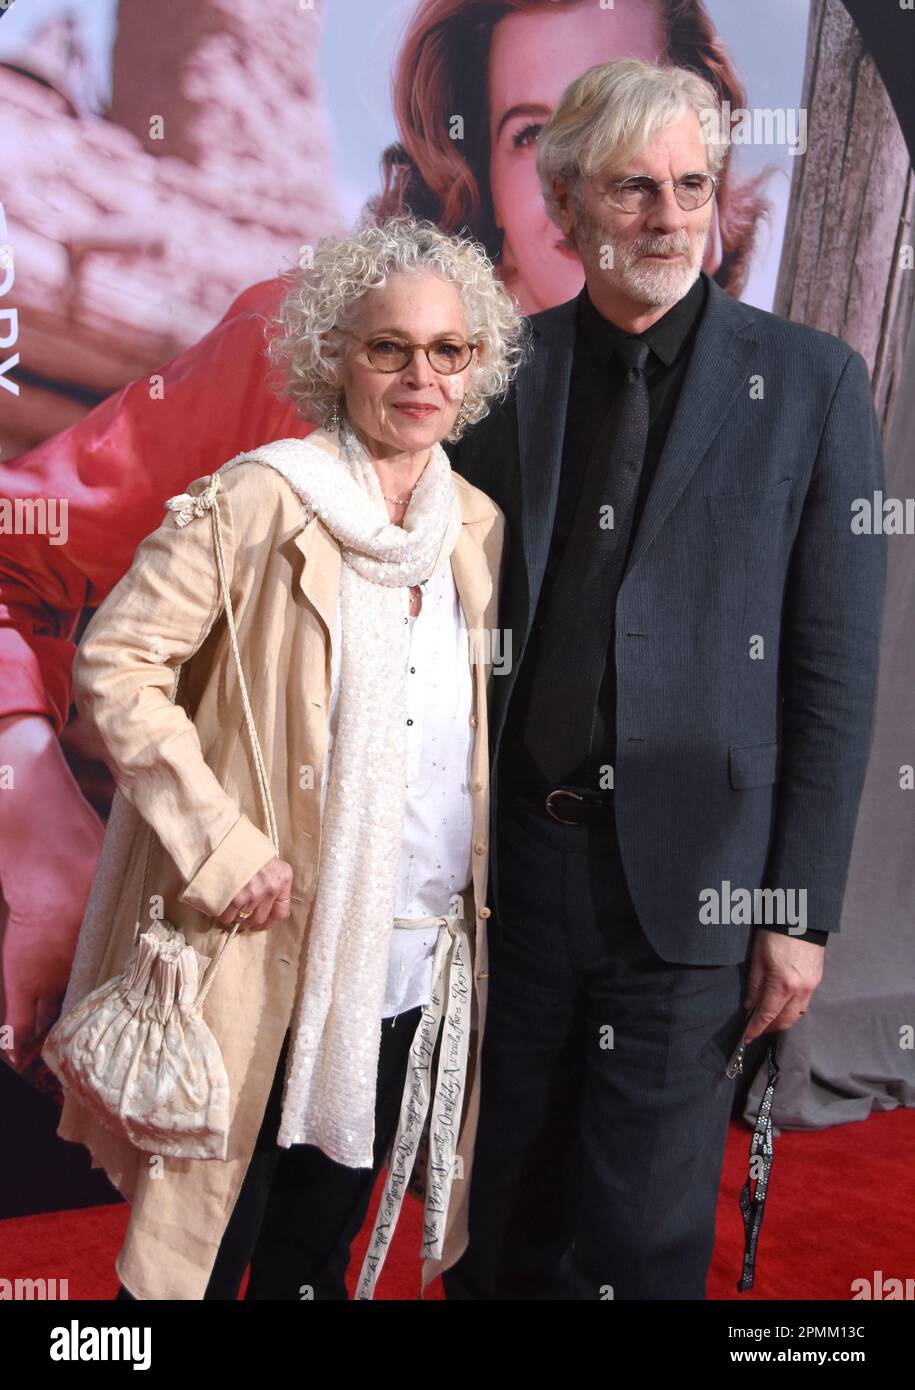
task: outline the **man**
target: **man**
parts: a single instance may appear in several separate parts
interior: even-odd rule
[[[533,353],[508,401],[452,450],[453,465],[505,510],[511,542],[501,613],[512,634],[513,667],[493,684],[493,956],[467,1254],[445,1278],[448,1297],[703,1299],[734,1080],[725,1073],[739,1040],[788,1029],[805,1010],[822,975],[825,939],[837,929],[872,723],[885,560],[882,538],[851,533],[852,501],[883,487],[879,436],[863,359],[837,339],[733,301],[700,271],[725,145],[706,140],[716,96],[693,74],[627,60],[596,66],[571,85],[539,138],[538,170],[550,214],[582,258],[587,283],[576,299],[532,317]]]

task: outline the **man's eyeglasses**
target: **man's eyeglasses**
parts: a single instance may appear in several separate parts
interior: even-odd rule
[[[443,338],[427,344],[413,343],[386,337],[380,337],[364,340],[342,328],[340,331],[360,342],[365,349],[369,363],[379,371],[391,373],[406,369],[418,348],[423,350],[431,367],[438,373],[444,375],[454,374],[467,367],[478,344]]]
[[[672,187],[676,201],[683,210],[695,210],[707,204],[715,192],[719,181],[717,177],[703,172],[685,174],[681,179],[658,181],[647,175],[635,175],[619,180],[613,180],[604,184],[602,191],[617,206],[627,213],[640,213],[648,211],[654,204],[662,187],[668,184]]]

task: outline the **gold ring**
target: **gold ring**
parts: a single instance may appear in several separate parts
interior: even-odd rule
[[[279,902],[288,902],[292,900],[291,897],[285,897],[283,898],[278,898],[274,901]]]
[[[247,909],[239,912],[237,915],[237,920],[241,921],[246,919],[253,915],[255,909]]]

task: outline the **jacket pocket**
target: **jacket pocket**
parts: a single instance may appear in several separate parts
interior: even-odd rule
[[[781,510],[790,498],[792,482],[791,478],[785,478],[773,487],[736,494],[706,494],[706,504],[712,521],[726,520],[733,521],[764,515]]]
[[[731,785],[736,789],[740,789],[770,784],[778,780],[778,765],[779,749],[777,741],[766,742],[733,747],[729,748],[729,772]]]

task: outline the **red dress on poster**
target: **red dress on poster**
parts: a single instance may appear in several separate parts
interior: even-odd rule
[[[40,1058],[41,1041],[59,1012],[103,834],[115,784],[89,732],[69,718],[72,701],[72,663],[84,613],[98,607],[131,565],[138,543],[162,522],[165,500],[242,451],[274,439],[307,436],[314,427],[271,390],[265,332],[286,290],[278,277],[246,289],[210,333],[165,365],[106,399],[77,424],[0,467],[0,498],[54,502],[60,507],[56,526],[41,527],[42,534],[0,534],[0,716],[25,716],[3,727],[3,761],[12,763],[28,800],[4,805],[0,930],[0,1020],[17,1042],[4,1058],[33,1086],[61,1100],[59,1083]],[[49,719],[63,756],[47,756],[41,733],[23,726],[40,722]]]
[[[279,278],[245,289],[210,333],[156,372],[131,383],[93,409],[82,421],[0,468],[0,495],[7,498],[66,499],[66,540],[52,545],[46,535],[0,535],[0,716],[18,713],[47,715],[59,737],[67,722],[71,701],[71,669],[77,625],[83,609],[97,607],[130,566],[137,544],[161,522],[165,500],[240,452],[276,438],[306,437],[315,426],[300,419],[292,402],[279,400],[266,383],[270,365],[264,354],[266,321],[277,311],[285,287]]]

